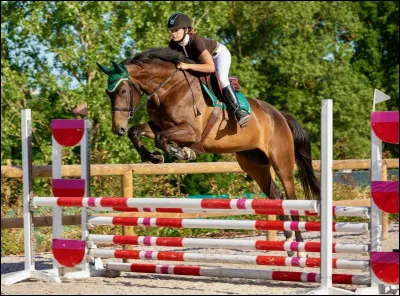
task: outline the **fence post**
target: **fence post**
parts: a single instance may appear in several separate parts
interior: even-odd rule
[[[133,188],[132,185],[133,181],[132,172],[133,171],[129,170],[122,175],[121,176],[121,193],[122,197],[126,197],[127,198],[132,197]],[[134,227],[132,226],[122,226],[122,235],[133,236],[135,235]],[[123,245],[123,249],[126,250],[133,250],[133,245]],[[123,259],[123,263],[128,263],[132,261],[131,259]]]
[[[277,235],[277,231],[275,230],[267,230],[266,239],[266,240],[271,241],[275,241],[277,240],[276,235]],[[270,167],[270,172],[272,181],[275,181],[276,174],[271,165]],[[272,221],[276,221],[276,215],[268,215],[266,216],[267,220]]]

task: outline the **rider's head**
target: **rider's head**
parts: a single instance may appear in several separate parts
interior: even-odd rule
[[[180,12],[176,12],[171,15],[168,20],[167,29],[170,33],[171,37],[174,41],[180,42],[184,38],[187,33],[194,33],[190,19],[187,15]]]

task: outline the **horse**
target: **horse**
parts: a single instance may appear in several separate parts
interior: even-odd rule
[[[140,140],[142,136],[154,139],[157,148],[180,160],[191,160],[195,158],[195,152],[218,153],[235,153],[241,169],[254,179],[268,199],[283,200],[283,195],[270,175],[272,166],[283,187],[286,199],[295,200],[294,170],[297,163],[298,173],[306,199],[320,200],[320,185],[312,166],[311,145],[307,132],[289,113],[281,112],[270,104],[262,100],[247,98],[252,112],[247,127],[241,129],[234,118],[233,110],[221,109],[218,113],[202,89],[200,79],[207,74],[191,71],[178,70],[176,66],[179,62],[194,63],[181,53],[167,48],[151,48],[125,60],[120,64],[112,62],[113,68],[105,67],[97,63],[100,70],[108,75],[108,88],[106,92],[111,101],[112,131],[119,136],[127,135],[139,154],[143,162],[148,161],[155,164],[164,162],[162,154],[157,151],[148,151]],[[128,119],[146,102],[149,121],[128,128]],[[284,232],[287,241],[293,241],[293,231]],[[300,230],[295,232],[296,242],[303,242]],[[137,106],[143,94],[147,95],[147,99]],[[288,216],[279,215],[279,219],[283,221],[289,220]],[[293,221],[299,221],[299,216],[291,216]],[[210,125],[212,115],[215,124]],[[294,252],[288,251],[289,256],[293,256]],[[298,253],[303,258],[307,253]]]

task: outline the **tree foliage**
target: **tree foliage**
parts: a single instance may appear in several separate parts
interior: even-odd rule
[[[319,159],[320,119],[321,100],[328,97],[334,99],[334,126],[335,158],[369,158],[369,121],[374,87],[385,92],[393,98],[378,108],[393,110],[398,108],[399,101],[398,16],[400,3],[392,1],[338,2],[279,2],[193,1],[189,2],[161,1],[122,1],[106,2],[84,1],[2,1],[1,67],[2,163],[20,164],[21,157],[20,140],[20,109],[31,108],[34,121],[34,163],[47,165],[51,159],[51,138],[49,126],[52,118],[75,118],[70,111],[82,102],[87,102],[92,126],[92,163],[137,163],[141,160],[127,138],[119,138],[111,132],[111,116],[109,102],[105,93],[105,77],[98,70],[95,62],[108,63],[112,60],[120,61],[150,47],[166,46],[170,38],[165,28],[168,18],[174,11],[182,11],[190,15],[199,34],[208,38],[213,38],[226,45],[232,54],[231,75],[238,76],[245,95],[267,101],[279,109],[290,112],[306,128],[312,142],[313,159]],[[146,110],[141,110],[129,124],[135,124],[146,120]],[[71,154],[64,155],[67,162],[73,163],[78,160]],[[203,156],[199,160],[220,159],[224,156],[211,157]],[[146,145],[155,145],[150,141],[144,140]],[[399,152],[394,150],[392,156],[397,156]]]

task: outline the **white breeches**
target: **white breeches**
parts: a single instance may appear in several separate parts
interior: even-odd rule
[[[215,68],[218,74],[218,77],[221,83],[223,88],[229,85],[230,83],[228,78],[231,62],[231,55],[229,51],[223,44],[219,43],[219,44],[216,55],[213,57],[214,65],[215,63]]]

